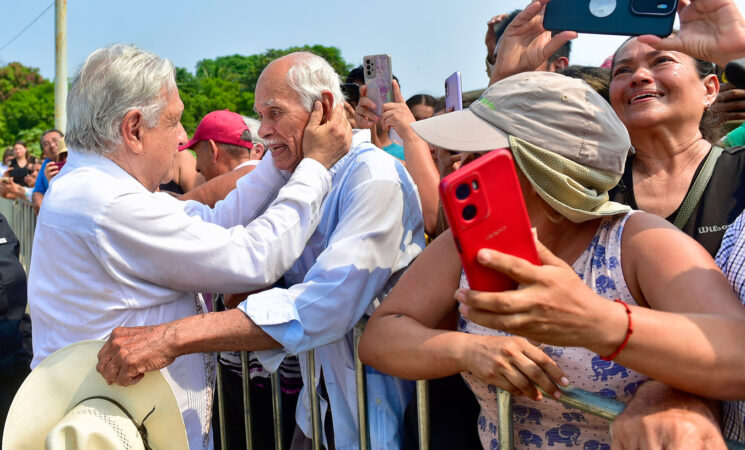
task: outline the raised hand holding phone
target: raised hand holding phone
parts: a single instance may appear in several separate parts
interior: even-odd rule
[[[505,78],[518,73],[536,70],[567,42],[577,37],[577,33],[573,31],[564,31],[554,35],[545,29],[542,24],[548,0],[535,0],[519,13],[505,30],[498,44],[495,68],[491,75],[490,85]]]
[[[541,265],[511,154],[506,148],[492,151],[445,177],[440,184],[440,194],[445,212],[471,289],[482,291],[498,292],[516,288],[517,284],[509,277],[484,266],[477,261],[477,253],[483,248],[492,249],[522,258],[536,265]]]
[[[375,103],[374,113],[381,118],[383,104],[393,101],[391,57],[387,54],[381,54],[379,55],[370,55],[363,58],[364,62],[363,66],[366,90],[365,95]]]
[[[733,0],[679,0],[678,7],[678,14],[680,18],[680,32],[675,35],[663,39],[657,36],[649,35],[640,36],[640,41],[660,50],[670,50],[683,52],[695,58],[713,62],[723,67],[732,60],[745,57],[745,19]]]
[[[547,4],[543,22],[544,27],[548,30],[557,32],[562,31],[572,31],[597,34],[622,35],[634,36],[648,34],[664,37],[671,33],[674,21],[677,4],[677,0],[552,0]]]
[[[445,103],[447,112],[462,110],[463,109],[462,102],[462,89],[461,76],[460,72],[456,71],[445,80]]]

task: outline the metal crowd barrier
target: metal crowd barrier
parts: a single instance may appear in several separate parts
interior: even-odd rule
[[[6,218],[11,228],[19,240],[20,244],[20,260],[27,274],[29,269],[36,219],[32,204],[24,200],[13,200],[0,198],[0,211]]]
[[[559,400],[543,392],[544,396],[574,408],[612,422],[625,408],[625,404],[582,389],[570,386],[561,388],[562,395]],[[364,450],[370,449],[369,425],[367,418],[366,380],[365,369],[358,356],[359,341],[368,319],[363,319],[354,327],[354,353],[357,388],[359,431],[359,449]],[[515,445],[511,393],[498,389],[497,396],[499,449],[512,449]],[[419,449],[428,450],[430,446],[427,381],[419,379],[416,383]],[[310,396],[313,450],[322,450],[322,423],[316,386],[316,382],[311,382],[308,391]],[[275,449],[279,450],[283,448],[281,436],[282,425],[279,377],[276,371],[271,377],[271,385],[274,421]],[[250,408],[248,362],[247,352],[242,352],[244,400],[244,414],[247,449],[253,449],[251,419],[252,412]],[[307,352],[308,375],[310,380],[316,381],[314,350]],[[225,439],[223,411],[220,410],[220,428],[222,449],[227,450],[228,444]],[[734,441],[726,440],[727,447],[731,450],[745,450],[745,445]],[[218,370],[218,397],[222,405],[222,397],[220,375]]]

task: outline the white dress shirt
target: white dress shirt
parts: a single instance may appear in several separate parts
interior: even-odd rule
[[[70,149],[66,165],[52,181],[38,217],[29,277],[29,303],[33,326],[34,367],[49,354],[69,344],[87,339],[106,339],[115,327],[159,324],[203,312],[203,305],[193,291],[245,292],[268,286],[282,276],[298,257],[318,222],[321,202],[330,187],[330,174],[320,163],[307,159],[302,161],[290,180],[274,168],[271,156],[266,157],[251,173],[239,179],[236,189],[212,210],[196,202],[181,202],[164,193],[152,193],[107,157]],[[192,449],[213,447],[209,433],[215,360],[213,354],[192,354],[180,357],[163,371],[178,399]],[[239,225],[228,229],[207,222],[196,216],[211,217]]]

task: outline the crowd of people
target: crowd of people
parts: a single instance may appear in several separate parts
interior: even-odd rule
[[[33,161],[20,141],[4,153],[0,196],[32,200],[39,212],[28,281],[34,372],[55,370],[49,356],[82,340],[102,340],[94,375],[112,385],[95,394],[124,411],[116,413],[98,403],[84,406],[96,417],[125,413],[143,441],[169,408],[133,417],[127,393],[157,370],[166,378],[181,412],[190,449],[219,447],[214,389],[216,368],[222,366],[224,425],[229,448],[244,448],[242,388],[248,386],[254,399],[254,444],[272,449],[270,373],[280,371],[284,443],[292,449],[312,448],[311,385],[320,401],[322,444],[327,450],[359,447],[353,328],[363,317],[370,317],[358,350],[366,372],[367,416],[372,449],[417,448],[413,380],[430,379],[431,448],[499,448],[498,388],[512,393],[517,448],[725,448],[725,439],[745,444],[745,354],[739,346],[745,338],[745,147],[735,146],[742,137],[745,91],[722,80],[727,62],[745,57],[745,20],[732,0],[679,0],[680,29],[667,38],[648,35],[628,38],[600,68],[570,64],[572,32],[551,33],[541,26],[548,0],[535,0],[524,9],[490,18],[485,39],[488,88],[462,110],[448,111],[443,101],[422,93],[405,100],[397,78],[392,83],[392,101],[378,106],[367,94],[363,66],[341,78],[323,58],[301,51],[273,60],[260,75],[255,90],[255,119],[223,109],[205,115],[190,140],[180,122],[183,107],[169,60],[129,45],[117,44],[92,52],[72,81],[67,100],[67,131],[49,130],[40,137],[45,161]],[[516,290],[485,292],[471,290],[437,190],[441,179],[496,149],[509,149],[541,265],[492,249],[480,249],[477,263],[520,284]],[[26,436],[10,425],[5,428],[3,449],[27,442],[90,442],[90,422],[78,421],[78,404],[91,399],[71,396],[53,421],[33,422],[33,405],[13,403],[7,423],[27,425]],[[626,403],[626,408],[612,424],[553,401],[570,385]],[[248,351],[249,380],[242,380],[240,351]],[[304,355],[313,348],[315,368]]]

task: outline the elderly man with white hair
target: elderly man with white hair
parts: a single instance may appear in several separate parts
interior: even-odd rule
[[[115,327],[153,325],[202,313],[204,305],[194,291],[246,292],[273,284],[297,260],[319,221],[321,202],[331,187],[331,173],[327,170],[347,153],[351,132],[342,108],[307,115],[296,136],[297,164],[292,174],[277,171],[268,156],[249,176],[239,181],[236,189],[214,210],[195,202],[182,202],[155,190],[169,174],[179,144],[187,139],[180,121],[183,108],[174,79],[174,67],[169,61],[135,47],[119,44],[92,52],[73,81],[67,100],[69,157],[60,174],[53,179],[38,217],[29,277],[29,303],[33,326],[34,367],[51,353],[71,343],[87,339],[106,339]],[[215,362],[213,354],[192,354],[178,358],[163,371],[175,393],[188,431],[190,448],[212,448],[210,424]],[[211,223],[202,217],[235,225],[229,228]]]
[[[385,296],[403,271],[424,246],[423,218],[416,188],[401,163],[370,143],[369,131],[358,131],[353,137],[349,152],[331,168],[332,188],[323,203],[321,220],[299,259],[284,275],[287,288],[275,288],[250,295],[234,310],[187,318],[153,327],[116,329],[99,356],[99,370],[108,381],[126,385],[133,384],[146,371],[167,366],[173,359],[189,353],[224,350],[254,350],[262,364],[271,370],[277,366],[285,354],[300,354],[315,348],[316,379],[309,381],[305,356],[300,357],[306,392],[301,392],[296,417],[298,428],[292,443],[295,448],[306,447],[311,436],[310,407],[307,387],[311,382],[319,386],[325,448],[348,449],[359,447],[352,331],[355,324]],[[255,109],[261,120],[260,136],[265,139],[278,174],[296,171],[302,156],[301,144],[304,125],[312,115],[322,110],[324,114],[343,102],[339,77],[323,59],[308,53],[296,53],[275,60],[260,74],[255,93]],[[372,448],[400,448],[403,411],[411,396],[412,384],[369,370],[367,380],[368,413]]]

